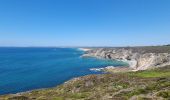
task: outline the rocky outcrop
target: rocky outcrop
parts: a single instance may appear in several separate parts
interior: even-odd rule
[[[130,68],[132,68],[134,70],[144,70],[152,68],[160,67],[168,65],[170,65],[170,53],[168,52],[150,52],[145,51],[143,48],[139,50],[138,48],[136,51],[136,48],[97,48],[86,52],[87,53],[83,55],[83,57],[90,56],[101,58],[112,59],[116,60],[120,60],[128,63]]]

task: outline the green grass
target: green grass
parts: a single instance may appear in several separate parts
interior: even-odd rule
[[[170,98],[170,90],[168,91],[163,91],[158,93],[157,96],[160,96],[164,98]]]
[[[146,78],[151,78],[164,77],[170,77],[170,71],[169,67],[170,69],[169,65],[168,67],[165,67],[168,69],[163,68],[165,69],[158,69],[146,70],[148,71],[144,70],[146,71],[131,72],[128,74],[131,76],[136,76]]]
[[[56,97],[52,100],[64,100],[64,98],[60,97]]]
[[[154,71],[156,72],[152,71],[144,71],[146,72],[142,72],[136,73],[136,76],[148,78],[159,77],[166,77],[170,76],[170,72],[158,72]]]
[[[88,97],[90,95],[87,93],[82,93],[84,92],[80,93],[76,93],[70,94],[70,97],[76,99],[82,99]]]

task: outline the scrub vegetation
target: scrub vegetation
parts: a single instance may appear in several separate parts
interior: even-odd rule
[[[165,66],[165,67],[154,69],[143,71],[131,72],[117,73],[113,73],[97,75],[90,75],[77,78],[71,80],[61,85],[54,88],[44,89],[40,90],[36,90],[19,94],[11,95],[6,95],[0,96],[0,100],[169,100],[170,98],[170,66]]]

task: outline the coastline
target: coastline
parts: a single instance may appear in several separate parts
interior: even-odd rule
[[[149,98],[149,100],[169,100],[165,98],[167,98],[170,96],[169,94],[164,96],[159,94],[165,93],[165,94],[169,93],[169,86],[170,66],[166,66],[163,68],[153,70],[143,71],[134,72],[116,73],[112,73],[93,75],[88,75],[75,78],[71,79],[60,85],[56,87],[50,88],[41,89],[24,92],[15,94],[0,95],[0,100],[138,100],[138,98],[145,98],[143,99]]]
[[[164,80],[163,81],[166,85],[169,80],[168,75],[170,75],[168,68],[170,68],[170,66],[165,67],[166,63],[163,63],[164,67],[158,67],[161,69],[156,69],[154,70],[149,68],[141,71],[139,71],[139,69],[136,70],[131,67],[130,66],[132,66],[137,67],[133,65],[138,64],[137,60],[132,60],[134,59],[127,60],[130,58],[126,58],[126,59],[114,59],[116,60],[125,62],[129,64],[129,66],[125,66],[116,67],[112,66],[107,66],[103,68],[95,68],[91,70],[94,70],[107,72],[109,72],[105,74],[91,75],[82,76],[74,78],[73,78],[67,81],[60,85],[50,88],[37,89],[24,92],[20,92],[15,94],[12,94],[0,95],[0,99],[1,100],[1,98],[13,98],[9,100],[12,100],[16,98],[27,98],[23,100],[32,100],[32,98],[39,98],[37,99],[46,98],[43,100],[52,100],[56,97],[67,98],[77,98],[72,100],[80,100],[82,97],[91,100],[101,100],[100,98],[106,98],[108,98],[103,100],[109,100],[109,98],[113,98],[122,95],[121,91],[123,91],[123,94],[126,93],[136,93],[137,89],[142,90],[140,89],[147,90],[147,87],[152,86],[155,84],[162,84],[162,81],[160,83],[159,80]],[[82,56],[90,56],[104,59],[108,59],[109,56],[105,53],[99,52],[100,56],[96,52],[96,55],[89,53],[92,52],[93,49],[80,48],[79,50],[88,51]],[[167,88],[168,86],[164,87],[163,87],[157,92],[153,92],[149,90],[148,94],[152,94],[152,96],[159,99],[159,96],[155,95],[156,93],[164,91],[167,92]],[[96,99],[90,98],[95,96],[98,97],[98,95],[96,95],[101,91],[100,95],[101,97]],[[108,93],[111,93],[107,91],[104,91],[110,88],[112,92],[111,96],[108,96]],[[84,96],[84,95],[84,90],[88,91],[89,94]],[[147,95],[142,95],[137,94],[137,95],[145,97],[149,95]],[[95,92],[96,94],[93,94],[94,92],[93,88],[95,88]],[[156,54],[160,57],[162,57],[162,55]],[[127,98],[133,98],[133,95],[131,96]],[[144,63],[147,63],[146,59],[145,61],[144,59]],[[83,96],[79,94],[79,93],[83,93]],[[122,58],[125,56],[120,56],[120,58]],[[115,89],[119,91],[117,91],[113,90]],[[155,68],[159,68],[157,67],[152,67]],[[47,99],[47,98],[51,98],[52,99]],[[144,55],[146,54],[142,54],[140,55]],[[64,100],[66,99],[62,99],[60,100]],[[154,88],[153,91],[155,91]],[[127,89],[128,91],[125,90]],[[71,100],[73,99],[68,99]]]
[[[120,59],[115,59],[113,60],[120,61],[121,61],[128,64],[128,66],[116,66],[118,67],[112,66],[107,66],[99,68],[91,68],[88,70],[94,71],[109,72],[117,73],[118,72],[126,72],[135,71],[139,71],[134,69],[133,68],[137,65],[137,61],[135,60]],[[87,52],[80,57],[94,57],[100,59],[107,59],[107,58],[99,56],[93,55],[92,56],[89,52],[94,50],[94,49],[80,48],[77,49]],[[95,50],[97,50],[96,48]]]
[[[170,65],[170,47],[164,46],[163,46],[160,48],[159,46],[155,47],[149,46],[151,47],[131,47],[113,48],[96,48],[89,51],[85,54],[84,53],[83,57],[94,57],[98,58],[111,59],[125,62],[129,64],[129,67],[133,69],[132,71],[136,71],[143,70],[151,69],[165,66],[166,65]]]
[[[90,68],[91,71],[97,71],[95,72],[99,71],[107,73],[117,73],[122,72],[120,73],[125,72],[130,72],[134,70],[127,66],[116,66],[118,67],[112,66],[105,66],[107,67],[95,68]]]
[[[137,63],[135,62],[137,61],[131,60],[122,59],[124,60],[116,59],[114,59],[114,60],[123,62],[128,64],[128,66],[116,66],[118,67],[112,66],[107,66],[99,68],[90,68],[89,70],[97,72],[107,72],[105,73],[110,72],[115,72],[113,73],[122,72],[137,71],[139,70],[133,70],[132,67],[136,66]],[[89,52],[94,50],[95,49],[83,48],[79,48],[77,49],[87,52],[80,57],[94,57],[100,59],[107,59],[102,57],[97,56],[89,55],[88,51]]]

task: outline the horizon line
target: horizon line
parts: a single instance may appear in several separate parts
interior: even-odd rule
[[[152,46],[170,46],[170,44],[167,44],[163,45],[134,45],[120,46],[0,46],[1,48],[4,47],[14,47],[18,48],[16,47],[21,48],[87,48],[85,47],[89,48],[91,48],[95,47],[93,48],[102,47],[108,47],[106,48],[113,47],[139,47]]]

